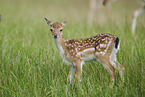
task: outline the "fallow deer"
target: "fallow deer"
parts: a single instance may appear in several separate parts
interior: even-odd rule
[[[81,39],[74,39],[68,40],[63,37],[63,32],[62,34],[63,29],[67,22],[67,21],[62,22],[64,23],[59,23],[57,22],[53,23],[49,20],[45,18],[45,19],[47,23],[50,27],[50,31],[51,31],[57,48],[60,53],[61,57],[62,57],[64,62],[70,66],[69,74],[67,80],[68,81],[73,79],[75,72],[76,70],[76,74],[75,76],[80,80],[81,80],[82,70],[83,65],[85,61],[97,60],[107,69],[111,76],[111,78],[110,76],[111,82],[109,82],[114,84],[115,74],[115,70],[118,70],[120,74],[122,80],[124,81],[124,74],[125,70],[123,66],[118,62],[116,58],[116,54],[119,49],[120,41],[118,37],[113,35],[107,34],[100,34],[89,38]]]
[[[92,23],[94,19],[95,14],[97,11],[99,15],[102,9],[102,7],[103,5],[107,7],[108,13],[109,15],[111,11],[111,3],[116,0],[89,0],[89,10],[88,19],[90,24],[92,24]]]
[[[134,15],[134,17],[132,23],[132,33],[134,34],[135,33],[136,23],[137,17],[144,13],[145,11],[145,0],[140,0],[140,4],[142,4],[142,5],[139,9],[135,10]]]

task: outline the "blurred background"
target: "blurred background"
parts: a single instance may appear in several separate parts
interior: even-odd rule
[[[33,20],[36,16],[37,18],[38,19],[34,21],[39,21],[45,17],[46,17],[54,21],[64,20],[68,19],[71,21],[85,21],[88,19],[89,7],[89,0],[24,0],[1,0],[0,3],[0,14],[2,15],[2,19],[3,18],[11,17],[11,19],[18,18],[16,19],[25,18],[25,20]],[[111,3],[112,8],[112,12],[111,13],[114,21],[116,21],[119,19],[123,19],[127,18],[128,19],[132,19],[134,10],[135,10],[140,7],[140,5],[139,0],[116,0],[115,2]],[[95,23],[97,23],[97,20],[102,22],[108,18],[107,12],[107,8],[103,6],[102,9],[101,13],[96,13],[96,16],[97,18],[94,19]],[[97,14],[102,14],[101,16],[101,20],[97,16],[99,15]]]
[[[134,12],[137,9],[141,7],[141,5],[140,0],[116,0],[110,4],[110,11],[108,11],[108,7],[106,6],[102,6],[101,9],[97,10],[96,10],[93,12],[94,16],[91,22],[90,21],[89,17],[90,13],[90,1],[92,0],[24,0],[1,0],[0,3],[0,9],[1,21],[5,21],[6,19],[9,23],[13,23],[18,26],[18,25],[25,24],[25,26],[31,27],[30,26],[31,22],[32,23],[36,26],[36,25],[43,26],[45,25],[44,21],[44,17],[45,17],[49,19],[53,22],[62,22],[65,20],[69,20],[70,26],[75,25],[77,26],[72,28],[74,28],[74,29],[79,27],[81,25],[86,24],[86,26],[96,26],[107,27],[107,23],[109,25],[114,24],[118,26],[119,27],[128,25],[130,30],[129,32],[131,32],[131,26],[133,18]],[[145,14],[142,15],[138,17],[141,18],[137,20],[137,25],[139,24],[143,24],[143,28],[145,28],[145,26],[143,23],[145,15]],[[96,2],[96,7],[98,6]],[[11,19],[12,20],[9,20],[7,19]]]

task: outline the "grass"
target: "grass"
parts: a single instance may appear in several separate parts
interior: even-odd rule
[[[24,97],[28,96],[30,97],[34,96],[38,97],[53,96],[57,97],[63,96],[67,96],[71,97],[80,96],[90,97],[92,96],[127,97],[141,97],[145,96],[145,50],[145,32],[144,34],[145,26],[145,19],[143,14],[138,20],[136,32],[134,36],[132,35],[131,30],[132,15],[134,10],[139,7],[135,1],[131,3],[129,1],[119,1],[113,3],[112,12],[113,20],[110,20],[106,15],[107,13],[105,7],[103,10],[101,20],[97,15],[92,26],[87,23],[88,10],[88,0],[82,0],[79,1],[75,0],[51,0],[35,0],[35,2],[32,0],[17,0],[13,1],[7,0],[0,0],[0,13],[2,16],[0,23],[0,97],[9,97],[13,96]],[[125,75],[125,83],[121,86],[121,80],[118,73],[116,76],[115,85],[112,87],[109,86],[109,74],[99,62],[87,62],[83,67],[82,82],[79,83],[74,80],[70,85],[67,85],[67,78],[69,67],[64,64],[56,48],[50,31],[48,26],[44,20],[44,17],[50,18],[52,21],[57,22],[55,21],[61,22],[67,19],[69,19],[68,23],[65,27],[63,31],[64,37],[68,39],[75,38],[83,38],[90,37],[97,34],[102,33],[109,33],[117,36],[120,38],[121,42],[120,50],[117,54],[118,61],[124,66],[126,70]]]

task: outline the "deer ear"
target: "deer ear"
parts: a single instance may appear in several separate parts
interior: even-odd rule
[[[67,24],[68,20],[67,20],[62,23],[63,27]]]
[[[51,24],[53,23],[49,20],[45,18],[44,18],[49,26],[53,25]]]

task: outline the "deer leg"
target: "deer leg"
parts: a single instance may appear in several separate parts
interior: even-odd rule
[[[132,33],[134,34],[135,33],[136,23],[137,17],[144,13],[145,11],[145,4],[144,6],[134,12],[134,18],[132,22]]]
[[[115,70],[112,64],[108,61],[109,62],[107,62],[102,65],[106,65],[103,67],[107,67],[107,69],[111,76],[110,79],[110,85],[114,85],[115,75]]]
[[[124,76],[125,68],[116,60],[111,60],[111,62],[113,65],[115,69],[115,71],[116,73],[118,69],[120,76],[124,83]],[[119,66],[116,65],[117,63],[118,65]],[[115,57],[115,59],[116,59],[116,58]]]
[[[75,68],[76,72],[76,73],[75,77],[80,81],[81,81],[82,69],[83,61],[81,60],[76,60],[74,63]]]
[[[109,19],[113,20],[112,10],[112,6],[109,4],[105,7],[107,7],[107,14],[109,18]]]
[[[110,61],[113,65],[115,69],[116,70],[118,70],[122,80],[124,81],[124,76],[125,68],[117,61],[116,56],[117,50],[114,50],[111,55],[110,57]],[[118,71],[114,71],[116,72]],[[119,65],[116,65],[117,64]]]
[[[96,0],[89,0],[89,16],[88,14],[89,19],[89,23],[92,24],[93,22],[94,17],[96,10]]]
[[[117,61],[119,71],[121,78],[123,81],[124,83],[124,78],[125,68]]]
[[[115,76],[115,69],[113,65],[110,61],[110,58],[108,57],[104,57],[100,59],[99,59],[102,64],[107,70],[109,73],[111,77],[110,78],[111,82],[110,80],[110,85],[113,85],[114,84]]]
[[[70,80],[70,84],[73,78],[74,78],[75,68],[72,66],[70,66],[69,72],[67,80],[67,84]]]

